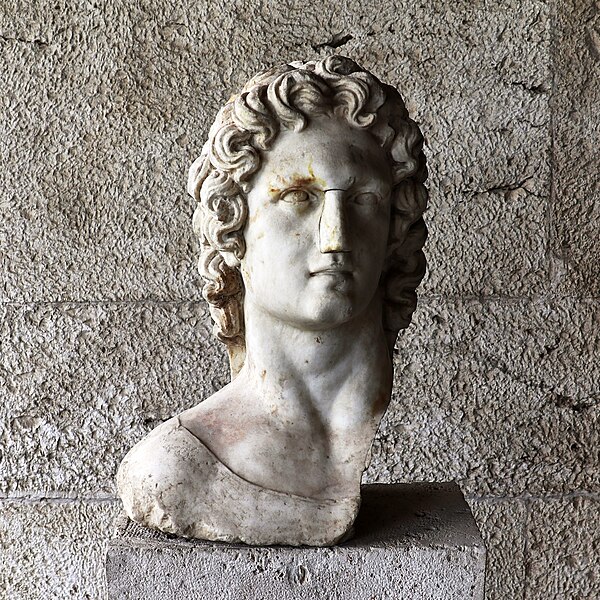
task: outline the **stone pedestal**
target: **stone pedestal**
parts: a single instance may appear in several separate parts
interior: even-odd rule
[[[363,485],[363,503],[355,525],[355,536],[348,541],[332,548],[254,547],[174,538],[143,528],[123,517],[119,519],[115,538],[110,543],[107,556],[106,573],[110,600],[243,600],[334,599],[471,600],[484,599],[485,547],[467,504],[455,484]]]

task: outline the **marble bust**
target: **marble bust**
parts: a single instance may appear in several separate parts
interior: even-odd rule
[[[197,203],[192,225],[201,242],[200,269],[216,335],[228,348],[232,381],[211,396],[157,427],[129,451],[118,470],[118,490],[128,516],[144,525],[181,536],[251,544],[332,545],[349,535],[360,504],[360,481],[380,419],[388,406],[392,384],[392,352],[399,330],[408,326],[416,304],[416,289],[425,272],[424,244],[427,232],[422,216],[427,204],[426,169],[420,130],[409,117],[399,93],[346,57],[332,56],[320,61],[288,64],[257,75],[220,110],[201,154],[190,169],[188,190]]]

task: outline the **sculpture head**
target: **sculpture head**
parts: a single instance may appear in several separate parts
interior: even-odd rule
[[[427,232],[422,216],[427,204],[426,171],[421,132],[409,117],[399,93],[345,57],[333,56],[321,61],[285,65],[256,76],[220,110],[201,154],[190,169],[188,191],[198,202],[194,217],[194,230],[201,242],[200,272],[205,281],[203,295],[209,303],[216,336],[227,344],[233,376],[241,368],[245,354],[243,305],[244,295],[275,316],[308,329],[330,329],[354,317],[374,301],[382,303],[382,323],[389,346],[393,347],[399,330],[408,326],[416,304],[416,289],[425,273],[424,244]]]

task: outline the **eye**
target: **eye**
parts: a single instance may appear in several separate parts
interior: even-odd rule
[[[353,197],[353,201],[357,204],[363,206],[376,206],[379,202],[380,198],[376,193],[372,192],[362,192]]]
[[[288,203],[297,205],[306,203],[310,200],[310,196],[308,192],[304,190],[300,189],[291,189],[285,191],[279,196],[279,200]]]

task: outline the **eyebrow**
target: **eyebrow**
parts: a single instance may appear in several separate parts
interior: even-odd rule
[[[284,189],[291,186],[292,187],[296,185],[302,186],[303,185],[314,184],[318,182],[318,178],[313,175],[308,174],[306,175],[296,174],[290,178],[278,175],[275,181],[271,181],[269,185],[270,189]]]
[[[295,177],[289,178],[278,175],[276,185],[272,183],[268,186],[272,190],[284,189],[289,186],[299,185],[302,186],[309,184],[320,187],[319,182],[320,178],[313,175],[303,176],[300,175]],[[338,188],[334,187],[325,189],[321,188],[324,192],[336,190],[340,190],[344,191],[352,187],[356,182],[356,177],[352,176],[344,188]]]

